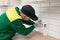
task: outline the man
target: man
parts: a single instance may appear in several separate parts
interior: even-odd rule
[[[22,35],[26,35],[25,36],[32,32],[35,27],[34,26],[35,23],[29,19],[36,20],[38,20],[37,16],[35,15],[35,11],[32,6],[28,5],[24,5],[20,11],[19,12],[19,8],[17,6],[16,8],[12,7],[8,8],[0,17],[0,40],[12,40],[12,38],[15,34],[16,32]],[[31,27],[25,28],[24,24],[23,26],[24,23],[28,25],[31,25]]]

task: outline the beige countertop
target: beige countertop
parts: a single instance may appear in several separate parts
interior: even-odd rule
[[[52,37],[48,36],[43,36],[42,33],[40,33],[35,31],[33,32],[29,35],[28,36],[24,36],[17,34],[13,37],[13,40],[58,40],[60,39],[56,39]]]

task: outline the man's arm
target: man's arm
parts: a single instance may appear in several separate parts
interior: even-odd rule
[[[27,35],[32,32],[35,27],[33,26],[35,25],[30,26],[32,27],[26,28],[25,27],[20,20],[16,20],[10,24],[12,28],[13,29],[20,34],[25,35]],[[16,23],[15,24],[15,22],[16,22]]]
[[[22,22],[28,25],[32,25],[36,23],[31,20],[26,21],[22,20]]]

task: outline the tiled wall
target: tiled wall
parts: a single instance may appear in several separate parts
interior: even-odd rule
[[[0,7],[0,16],[8,7],[12,6],[15,7],[20,5],[21,4],[21,0],[10,0],[9,4],[7,5],[9,6],[6,6]]]
[[[41,17],[43,21],[42,20],[43,24],[47,24],[47,27],[43,28],[45,29],[44,34],[46,34],[52,36],[56,38],[59,38],[60,40],[60,10],[59,12],[60,8],[60,5],[58,4],[60,4],[58,0],[57,1],[53,0],[50,0],[50,9],[47,5],[44,13],[43,9],[44,11],[44,8],[41,8],[42,12],[41,13]],[[48,3],[47,2],[47,4],[48,4]],[[43,6],[43,5],[42,4],[42,6]]]
[[[50,9],[50,13],[49,20],[49,24],[47,28],[48,28],[48,35],[50,35],[60,39],[60,4],[59,6],[60,2],[60,1],[56,0],[58,1],[53,1],[52,3],[52,0],[51,1],[51,2],[50,6],[51,4]]]
[[[0,7],[0,15],[8,8],[5,7]]]
[[[41,18],[42,22],[43,26],[38,28],[36,28],[36,30],[44,34],[45,35],[49,35],[53,37],[58,38],[60,39],[60,1],[58,0],[49,0],[48,2],[42,3],[36,3],[38,4],[34,3],[26,3],[26,4],[30,4],[31,5],[35,8],[36,12],[36,14],[39,18],[40,20]],[[44,27],[44,24],[46,24],[46,27]],[[25,4],[25,3],[23,4],[24,6]]]

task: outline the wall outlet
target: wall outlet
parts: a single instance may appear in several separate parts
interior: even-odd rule
[[[47,24],[44,24],[44,27],[47,27]]]

